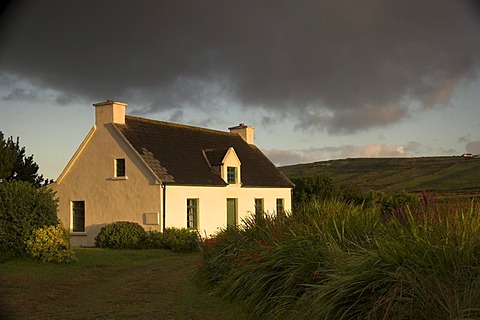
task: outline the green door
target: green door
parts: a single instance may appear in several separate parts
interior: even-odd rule
[[[237,199],[235,198],[227,198],[227,227],[229,227],[236,226],[237,218]]]

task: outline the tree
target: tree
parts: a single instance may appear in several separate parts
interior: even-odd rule
[[[23,181],[12,181],[0,183],[0,262],[24,255],[26,248],[25,242],[35,229],[43,227],[54,226],[58,225],[57,208],[57,201],[54,196],[54,192],[46,187],[37,188],[33,184]]]
[[[295,184],[294,195],[294,202],[297,203],[307,202],[314,199],[318,200],[322,200],[336,198],[341,198],[341,187],[334,178],[328,175],[324,174],[318,174],[316,175],[308,176],[297,178],[291,178],[291,181]]]
[[[38,172],[39,166],[33,161],[33,155],[27,157],[25,154],[25,147],[21,147],[18,136],[15,143],[12,136],[5,140],[3,132],[0,131],[0,181],[26,181],[31,183],[38,187],[41,186],[44,180],[43,175],[39,175]],[[50,181],[46,181],[47,184]]]
[[[324,200],[333,199],[359,205],[366,204],[368,195],[360,186],[350,183],[343,184],[338,182],[335,178],[327,174],[319,174],[315,175],[307,176],[296,178],[290,178],[295,185],[293,203],[302,203],[314,200],[320,201]]]

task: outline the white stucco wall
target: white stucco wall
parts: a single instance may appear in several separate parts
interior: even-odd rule
[[[118,221],[131,221],[139,223],[146,229],[161,230],[161,188],[147,168],[116,131],[112,124],[95,126],[78,151],[56,183],[51,186],[57,193],[59,200],[58,215],[63,225],[71,230],[73,226],[71,208],[71,201],[85,201],[85,219],[86,229],[84,233],[71,233],[71,241],[73,246],[93,246],[95,237],[103,225]],[[125,158],[126,166],[126,178],[115,178],[115,158]],[[158,213],[158,224],[145,224],[145,217],[145,213]]]
[[[283,198],[286,212],[291,211],[291,188],[252,188],[240,187],[240,185],[231,185],[224,187],[180,186],[168,185],[166,192],[167,196],[166,207],[166,227],[174,227],[185,228],[187,221],[187,198],[194,198],[199,199],[199,208],[198,229],[202,236],[209,236],[214,234],[227,224],[227,209],[226,198],[238,198],[238,224],[244,218],[255,213],[255,198],[260,198],[264,199],[264,211],[272,215],[276,210],[276,198]]]

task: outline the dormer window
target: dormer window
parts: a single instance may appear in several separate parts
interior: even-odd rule
[[[230,184],[236,184],[237,182],[237,168],[235,167],[227,167],[227,183]]]
[[[207,162],[211,169],[219,175],[227,185],[242,186],[241,175],[241,163],[233,147],[229,147],[228,149],[207,149],[203,150],[203,154]]]
[[[119,158],[115,159],[115,177],[124,177],[126,176],[126,172],[125,159],[123,158]]]

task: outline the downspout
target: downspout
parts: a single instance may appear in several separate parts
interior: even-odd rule
[[[292,187],[291,190],[290,205],[290,212],[294,211],[293,210],[293,208],[294,204],[293,206],[294,191],[294,187]]]
[[[163,207],[162,226],[162,232],[165,232],[166,226],[166,191],[166,184],[164,183],[162,183],[163,191],[163,204],[162,202]]]

